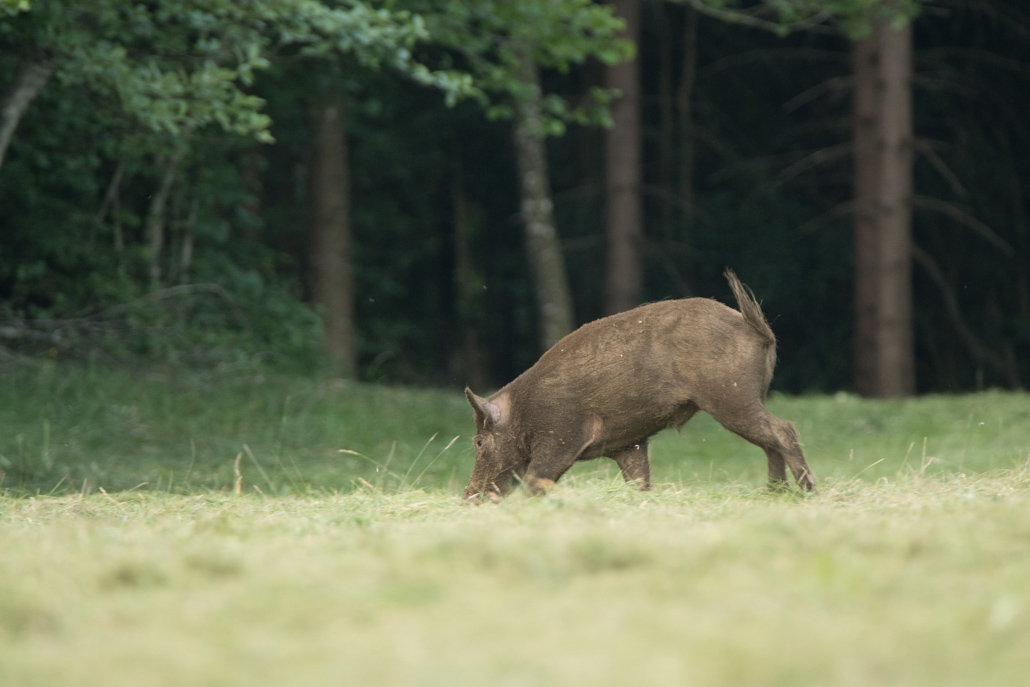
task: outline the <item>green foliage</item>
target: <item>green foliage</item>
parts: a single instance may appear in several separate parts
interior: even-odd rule
[[[160,7],[96,1],[70,4],[41,0],[29,12],[6,26],[4,33],[24,56],[42,52],[59,65],[58,77],[70,83],[85,83],[99,93],[115,95],[124,111],[147,128],[179,134],[215,121],[226,130],[262,135],[269,122],[258,114],[261,103],[239,90],[255,68],[267,66],[254,35],[226,25],[214,26],[223,33],[212,35],[211,22],[205,22],[205,11],[195,3],[163,3]]]
[[[132,308],[134,315],[117,326],[132,331],[118,347],[112,327],[105,327],[104,345],[90,353],[115,357],[138,354],[163,359],[216,360],[258,355],[310,368],[320,336],[315,331],[318,319],[299,302],[303,295],[277,273],[290,259],[239,240],[238,233],[255,220],[239,209],[255,200],[231,165],[246,145],[236,138],[222,138],[205,128],[211,123],[229,135],[273,142],[264,100],[252,92],[256,72],[269,68],[273,56],[349,58],[366,69],[388,66],[416,80],[447,90],[452,97],[471,90],[469,76],[451,72],[434,72],[412,59],[412,47],[427,37],[420,17],[358,3],[337,6],[311,0],[269,0],[249,4],[211,0],[132,5],[98,0],[71,5],[41,0],[30,11],[0,26],[6,58],[34,59],[41,54],[56,64],[60,92],[46,91],[36,106],[44,113],[41,121],[23,122],[0,186],[8,229],[7,251],[0,252],[0,290],[6,318],[66,318],[94,314],[106,306],[138,299],[150,285],[146,276],[150,254],[144,233],[149,204],[174,148],[193,148],[176,180],[171,217],[157,219],[170,230],[163,271],[175,279],[211,279],[230,297],[163,308],[169,301],[150,299]],[[191,275],[176,273],[179,249],[196,238],[197,248]],[[109,174],[112,187],[125,205],[95,214]],[[81,331],[58,348],[68,355],[86,354],[72,345],[101,344],[97,336],[84,337]],[[24,335],[17,350],[33,351]],[[0,61],[0,74],[17,63]],[[38,343],[39,331],[25,334]]]
[[[134,132],[120,141],[105,141],[108,123],[74,115],[90,106],[88,92],[73,89],[44,92],[38,101],[40,115],[23,122],[13,143],[14,152],[0,174],[0,219],[6,230],[0,254],[0,316],[14,332],[2,342],[7,350],[33,357],[41,354],[131,364],[145,360],[208,365],[267,362],[279,367],[311,369],[321,360],[320,320],[304,305],[296,285],[280,275],[291,271],[288,257],[239,236],[249,216],[242,209],[250,199],[241,189],[237,166],[240,144],[210,141],[186,161],[168,215],[167,270],[176,267],[183,239],[188,233],[196,248],[188,273],[174,274],[166,299],[149,292],[142,232],[147,198],[155,192],[154,164],[168,155],[163,140]],[[121,209],[110,217],[96,217],[97,207],[115,167],[101,158],[104,152],[119,157],[127,166],[120,185]],[[113,223],[118,223],[125,248],[116,250]],[[196,202],[196,216],[191,225],[189,207]],[[201,282],[197,288],[179,282]]]
[[[631,59],[636,51],[632,42],[618,37],[623,22],[613,15],[611,6],[584,0],[534,0],[530,2],[465,2],[461,0],[412,0],[408,5],[426,17],[426,26],[435,44],[453,51],[458,65],[466,65],[481,92],[479,100],[490,118],[510,118],[513,113],[513,102],[527,97],[528,85],[522,75],[526,56],[539,67],[564,72],[593,58],[612,64]],[[594,87],[582,103],[572,103],[566,98],[551,93],[543,101],[543,133],[550,135],[562,135],[567,122],[610,124],[606,107],[613,94]]]
[[[358,2],[342,6],[328,5],[316,0],[261,0],[241,4],[224,0],[182,0],[151,5],[94,0],[73,3],[39,0],[31,11],[3,26],[3,35],[14,41],[22,55],[43,54],[60,64],[59,76],[69,83],[86,82],[97,91],[115,93],[122,109],[146,128],[177,134],[190,132],[208,124],[217,124],[226,132],[254,136],[262,142],[271,142],[270,119],[260,111],[265,101],[247,92],[256,72],[267,68],[274,52],[293,52],[308,56],[351,55],[359,64],[372,68],[387,65],[407,73],[418,80],[458,93],[469,89],[469,79],[461,74],[431,71],[411,58],[413,44],[428,37],[419,17]]]
[[[888,21],[897,29],[913,20],[927,0],[837,0],[833,2],[812,2],[805,0],[800,5],[807,5],[807,11],[812,12],[821,9],[834,12],[846,34],[853,39],[866,37],[872,29],[873,24],[879,21]]]
[[[876,21],[888,21],[898,28],[916,18],[925,0],[762,0],[757,5],[736,0],[673,0],[693,7],[722,21],[765,29],[773,32],[782,37],[798,31],[824,30],[831,26],[838,26],[851,40],[866,37]]]
[[[15,15],[21,12],[29,11],[30,7],[30,0],[0,0],[0,18]]]

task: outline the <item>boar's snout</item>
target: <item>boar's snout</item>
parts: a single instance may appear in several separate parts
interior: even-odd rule
[[[477,505],[485,501],[500,502],[503,498],[502,494],[496,483],[492,483],[484,488],[471,483],[465,488],[462,498],[462,502],[464,503]]]
[[[464,490],[462,498],[462,502],[465,503],[477,504],[482,502],[483,498],[483,489],[476,485],[470,483]]]

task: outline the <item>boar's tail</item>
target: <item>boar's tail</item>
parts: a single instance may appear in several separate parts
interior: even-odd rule
[[[738,303],[740,311],[745,321],[750,327],[757,334],[771,346],[775,346],[776,340],[772,330],[765,318],[760,306],[750,288],[742,284],[734,272],[728,267],[724,270],[724,274]]]

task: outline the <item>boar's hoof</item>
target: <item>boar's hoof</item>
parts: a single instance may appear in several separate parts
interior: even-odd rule
[[[554,480],[543,478],[531,478],[527,481],[526,485],[531,495],[536,496],[540,496],[555,492],[558,488]]]
[[[497,492],[492,490],[488,490],[484,492],[465,493],[462,497],[462,503],[469,505],[479,505],[487,501],[495,503],[501,502],[504,498]]]

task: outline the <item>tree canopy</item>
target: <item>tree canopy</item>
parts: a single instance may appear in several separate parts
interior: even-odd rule
[[[1030,14],[1016,1],[645,0],[638,46],[617,37],[622,24],[608,5],[580,0],[518,2],[254,0],[178,0],[144,3],[1,0],[0,5],[0,362],[74,358],[319,368],[323,360],[319,310],[311,307],[310,176],[315,135],[310,110],[331,86],[347,108],[358,372],[361,379],[457,385],[467,383],[452,358],[467,354],[471,330],[487,381],[503,384],[535,359],[539,324],[519,216],[518,186],[510,120],[528,85],[519,68],[527,54],[541,76],[543,125],[554,209],[577,323],[603,314],[604,275],[602,126],[610,124],[602,66],[636,56],[641,83],[644,300],[700,295],[729,299],[720,275],[728,264],[757,292],[782,344],[775,386],[790,391],[852,389],[853,314],[851,42],[867,35],[876,21],[913,21],[913,298],[917,388],[924,391],[1024,385],[1030,370],[1030,248],[1024,103],[1030,69]]]

